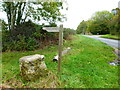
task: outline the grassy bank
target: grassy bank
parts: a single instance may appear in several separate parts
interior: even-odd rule
[[[118,35],[114,35],[106,34],[108,35],[103,35],[100,37],[105,38],[113,39],[120,40],[120,37],[116,36]]]
[[[73,40],[65,41],[64,44],[64,48],[70,47],[72,48],[69,53],[63,56],[61,67],[61,71],[58,75],[57,70],[57,64],[56,62],[52,62],[52,58],[57,54],[57,46],[50,46],[47,48],[43,50],[32,51],[26,52],[4,52],[2,55],[2,80],[3,84],[8,85],[12,87],[23,87],[27,86],[39,88],[43,86],[37,85],[42,82],[36,82],[33,84],[25,82],[22,81],[20,76],[19,75],[19,58],[23,56],[37,54],[41,54],[45,55],[45,62],[49,70],[52,71],[57,78],[58,82],[61,82],[56,86],[59,88],[114,88],[118,87],[117,66],[111,66],[107,63],[110,61],[112,61],[117,58],[116,57],[113,53],[113,49],[100,41],[85,37],[79,35],[73,36]],[[18,81],[22,83],[18,84],[12,84],[14,83],[18,83]],[[49,85],[45,87],[51,87]]]

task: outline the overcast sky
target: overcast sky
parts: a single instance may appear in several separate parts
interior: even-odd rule
[[[82,20],[88,20],[91,16],[91,15],[97,11],[100,11],[107,10],[111,12],[111,10],[118,7],[118,3],[120,0],[67,0],[69,8],[70,9],[66,12],[67,16],[66,14],[67,18],[67,21],[63,23],[64,27],[69,27],[75,29],[76,29],[79,24]]]
[[[79,24],[82,20],[88,20],[91,16],[91,15],[97,11],[101,11],[106,10],[111,11],[113,9],[118,7],[118,3],[120,0],[67,0],[68,6],[69,7],[68,11],[63,12],[66,13],[67,21],[66,21],[63,23],[64,27],[69,28],[71,28],[76,29]],[[0,12],[0,18],[6,18],[5,14],[2,12]]]

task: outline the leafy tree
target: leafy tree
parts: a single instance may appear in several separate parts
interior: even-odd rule
[[[86,34],[84,33],[89,34],[91,32],[93,34],[106,34],[110,33],[110,28],[111,30],[110,23],[112,19],[113,15],[113,14],[108,11],[99,11],[94,14],[92,15],[94,16],[90,17],[92,18],[86,21],[83,20],[78,26],[77,29],[77,33],[79,34],[81,33]]]
[[[91,30],[90,31],[94,34],[98,34],[96,33],[102,34],[106,34],[110,33],[109,24],[110,20],[112,20],[113,14],[108,11],[99,11],[101,12],[97,12],[92,16],[91,20],[92,20],[91,26]]]
[[[110,28],[110,34],[115,35],[118,33],[118,15],[114,15],[116,16],[113,16],[112,21],[111,19],[110,26],[109,25]]]
[[[108,11],[99,11],[94,14],[93,15],[91,19],[94,20],[104,21],[104,20],[108,21],[106,20],[111,20],[113,16],[113,14]]]
[[[87,21],[84,21],[84,20],[78,25],[77,29],[77,33],[80,34],[82,33],[85,34],[87,29]]]
[[[120,9],[118,8],[114,9],[113,8],[112,12],[114,15],[111,21],[110,22],[110,34],[115,35],[120,35]]]
[[[2,31],[6,31],[8,29],[7,25],[8,26],[4,20],[0,19],[0,24],[1,26],[0,27]]]
[[[61,2],[19,2],[21,1],[17,2],[13,1],[14,2],[2,2],[2,10],[6,12],[7,16],[9,30],[6,31],[2,33],[2,37],[3,51],[10,50],[18,50],[16,51],[25,50],[34,50],[40,47],[46,46],[47,45],[54,44],[58,41],[56,37],[58,37],[58,33],[54,34],[55,33],[49,33],[43,30],[42,29],[43,26],[47,26],[44,23],[41,25],[36,24],[33,22],[43,21],[47,22],[49,24],[48,26],[57,26],[56,23],[58,21],[63,21],[65,17],[61,14],[60,10],[63,9],[63,3]]]
[[[38,21],[42,20],[46,21],[51,24],[51,23],[55,23],[57,21],[62,21],[62,17],[63,19],[64,17],[65,16],[60,13],[60,9],[63,9],[63,3],[61,2],[37,2],[39,3],[35,2],[17,2],[13,1],[15,2],[2,2],[2,7],[3,11],[5,11],[7,15],[7,18],[10,32],[14,30],[15,26],[15,25],[19,25],[19,24],[24,22],[28,19],[32,19],[31,20],[33,19]]]

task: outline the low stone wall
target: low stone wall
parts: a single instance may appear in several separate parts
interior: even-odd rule
[[[43,76],[45,76],[49,73],[48,72],[46,65],[44,61],[44,55],[34,54],[36,55],[26,56],[25,56],[19,59],[20,65],[20,73],[23,79],[28,81],[32,81],[37,79]]]

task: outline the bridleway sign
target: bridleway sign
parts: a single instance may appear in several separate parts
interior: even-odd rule
[[[48,32],[59,32],[59,49],[58,54],[59,52],[58,57],[58,72],[60,72],[61,60],[62,56],[62,52],[63,38],[63,25],[60,25],[60,27],[43,27],[43,30],[46,30]]]
[[[60,28],[58,27],[43,27],[43,30],[46,30],[48,32],[59,32]]]

